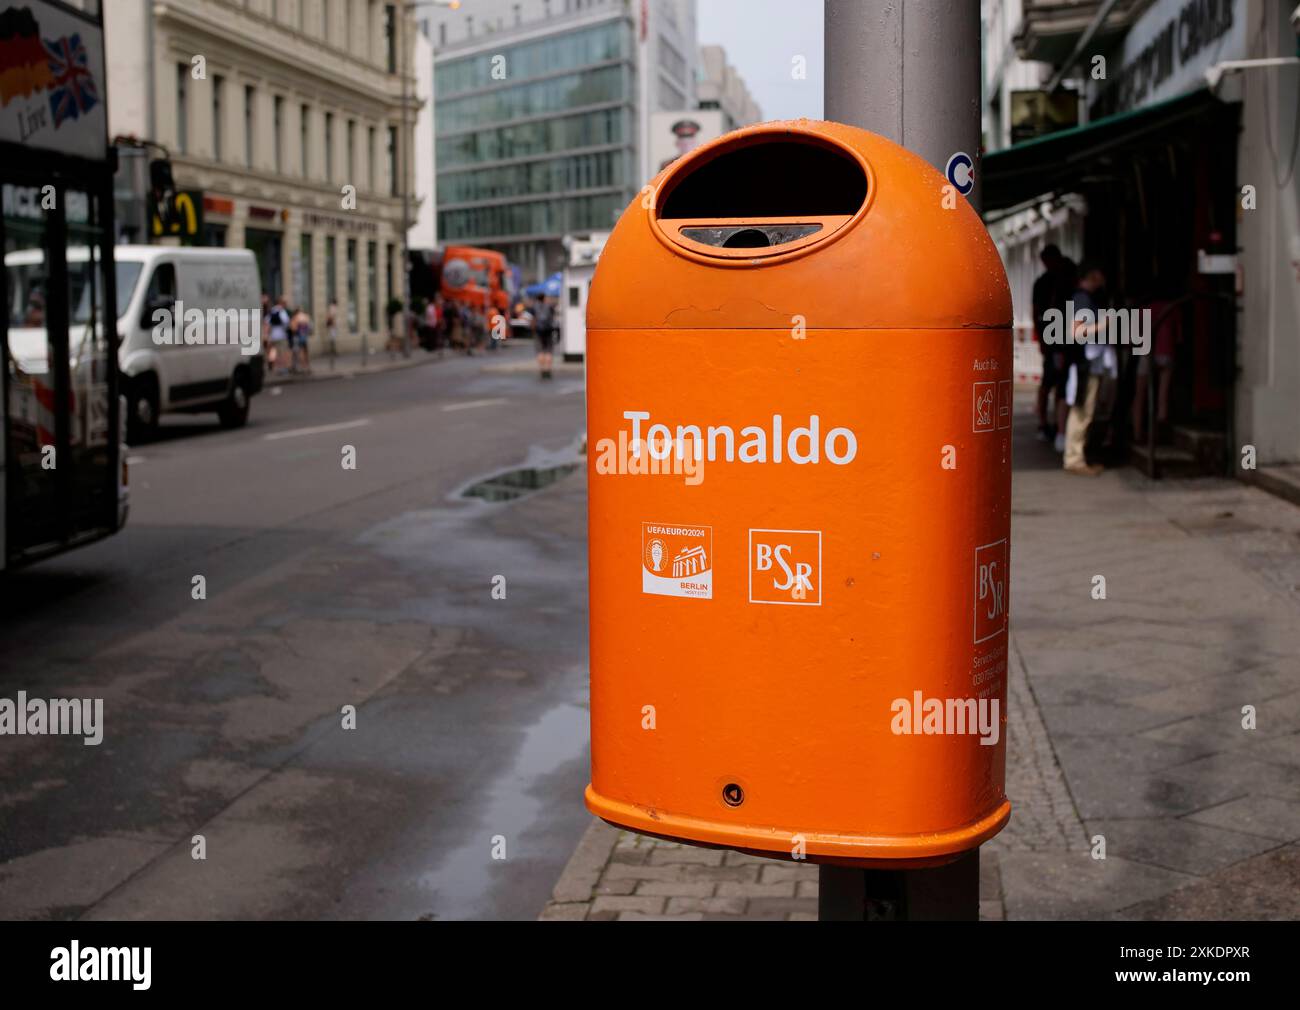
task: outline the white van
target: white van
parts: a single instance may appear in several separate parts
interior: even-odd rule
[[[251,398],[263,384],[260,280],[254,252],[244,249],[120,245],[115,247],[117,328],[122,393],[127,403],[128,440],[135,445],[154,434],[161,413],[217,411],[223,425],[236,428],[247,422]],[[69,349],[74,361],[78,359],[92,313],[90,286],[86,282],[89,253],[85,247],[68,248],[70,301]],[[25,300],[28,290],[43,292],[45,269],[42,250],[23,250],[7,254],[4,261],[13,297]],[[10,353],[26,371],[44,372],[47,344],[43,327],[32,326],[9,330]],[[175,330],[158,324],[180,311]],[[243,320],[243,331],[227,322]]]
[[[261,390],[263,376],[260,278],[254,253],[246,249],[122,245],[113,248],[118,273],[119,363],[128,404],[129,439],[134,443],[151,434],[161,413],[217,411],[223,425],[236,428],[246,423],[252,395]],[[162,343],[157,330],[160,311],[172,312],[181,306],[187,320],[195,312],[201,314],[203,333],[180,332],[180,319],[175,341]],[[221,323],[230,312],[242,312],[254,328],[243,343]],[[138,266],[138,275],[132,285],[124,283]]]

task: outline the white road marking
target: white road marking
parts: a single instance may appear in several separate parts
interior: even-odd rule
[[[507,402],[504,398],[494,398],[492,399],[485,399],[462,402],[443,406],[442,411],[447,412],[501,404]]]
[[[275,440],[354,428],[368,425],[371,423],[369,418],[363,418],[352,421],[303,428],[271,433],[263,436],[263,440]]]

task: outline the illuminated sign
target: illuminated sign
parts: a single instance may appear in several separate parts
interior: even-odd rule
[[[202,193],[198,191],[182,191],[174,194],[171,199],[171,208],[167,216],[169,220],[165,225],[156,211],[152,216],[152,233],[155,237],[168,236],[177,236],[190,239],[197,238],[202,230],[202,212],[204,201]]]

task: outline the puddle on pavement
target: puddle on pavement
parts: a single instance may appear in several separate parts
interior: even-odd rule
[[[471,838],[440,860],[438,866],[422,875],[421,882],[433,902],[437,919],[481,919],[493,905],[492,888],[500,884],[499,858],[536,858],[539,853],[531,836],[554,796],[546,792],[545,779],[566,764],[584,757],[588,742],[589,710],[571,703],[563,703],[543,713],[538,721],[526,729],[511,767],[483,789],[485,801],[477,815],[477,826]],[[493,857],[493,846],[504,839],[505,851]]]
[[[478,498],[491,502],[498,502],[514,500],[535,492],[559,480],[576,470],[580,464],[575,462],[546,466],[534,466],[520,467],[494,474],[463,489],[461,497]]]

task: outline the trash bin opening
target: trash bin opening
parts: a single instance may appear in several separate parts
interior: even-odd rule
[[[853,216],[866,201],[869,181],[861,163],[847,150],[804,135],[775,131],[748,135],[683,161],[665,182],[658,215],[661,220],[712,218],[718,219]]]
[[[858,152],[821,137],[784,127],[743,131],[690,153],[673,164],[658,188],[649,217],[652,229],[662,242],[695,260],[736,267],[776,262],[801,254],[834,238],[867,212],[874,190],[870,168]]]
[[[822,223],[761,225],[751,224],[721,227],[682,226],[678,231],[681,236],[705,245],[729,249],[742,248],[763,248],[781,245],[812,235],[822,230]]]

